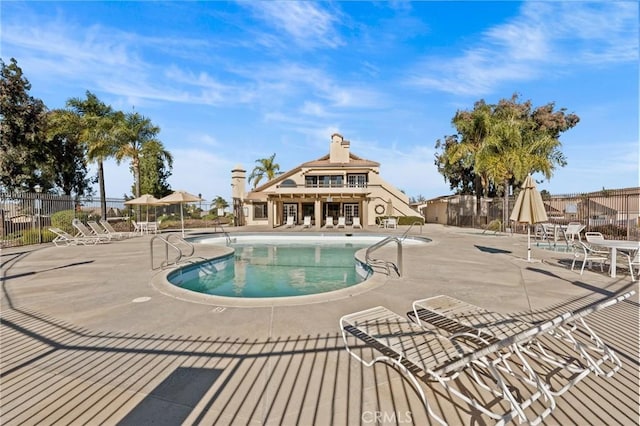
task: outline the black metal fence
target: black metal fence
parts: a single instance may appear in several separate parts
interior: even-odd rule
[[[102,212],[100,198],[74,198],[69,196],[38,193],[0,193],[0,218],[2,225],[0,232],[1,247],[26,245],[50,241],[55,236],[47,230],[51,226],[64,228],[70,226],[71,219],[96,220],[104,218],[118,224],[123,228],[132,230],[131,219],[146,221],[161,218],[180,218],[180,205],[152,206],[126,206],[123,199],[110,198],[106,200],[106,212]],[[564,225],[570,222],[580,222],[586,226],[585,231],[598,231],[610,239],[640,240],[640,187],[614,190],[606,190],[590,193],[547,196],[543,199],[550,223]],[[446,225],[486,229],[490,224],[497,224],[503,230],[514,232],[526,232],[526,227],[509,223],[508,216],[515,203],[515,197],[508,197],[508,204],[502,198],[482,199],[479,206],[474,196],[452,196],[440,199],[437,208],[445,210],[439,216],[445,217]],[[188,218],[199,217],[208,213],[213,205],[204,201],[183,205],[183,215]],[[429,223],[428,207],[423,210],[423,215]],[[68,233],[74,231],[67,228]]]
[[[41,193],[0,193],[0,220],[2,224],[0,231],[0,247],[18,246],[48,242],[56,236],[48,230],[50,226],[60,228],[70,233],[75,233],[71,225],[72,218],[78,218],[85,222],[89,220],[99,220],[105,218],[109,221],[118,225],[119,230],[133,230],[131,219],[142,221],[155,221],[162,217],[180,219],[180,205],[144,206],[127,206],[124,199],[106,198],[106,211],[102,212],[100,198],[75,198],[70,196]],[[211,204],[203,201],[182,206],[184,216],[188,218],[202,215],[210,211]]]
[[[565,225],[571,222],[579,222],[586,226],[585,232],[600,232],[608,239],[640,240],[640,188],[627,188],[629,189],[606,190],[590,193],[543,196],[543,201],[547,214],[549,223],[561,225]],[[479,206],[475,196],[453,196],[446,200],[446,225],[486,229],[491,223],[498,223],[502,230],[514,232],[526,232],[526,225],[517,225],[509,222],[508,217],[515,203],[515,196],[508,197],[506,204],[504,198],[482,199]]]

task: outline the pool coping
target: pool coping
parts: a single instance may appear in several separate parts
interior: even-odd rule
[[[213,306],[244,308],[282,306],[297,306],[310,304],[325,303],[340,300],[359,295],[380,287],[387,283],[389,276],[373,269],[370,277],[360,283],[341,289],[316,294],[295,296],[260,298],[246,298],[222,296],[200,293],[180,287],[171,283],[168,279],[169,275],[189,264],[184,263],[169,267],[154,275],[151,280],[152,287],[164,295],[183,301]],[[234,248],[217,246],[225,250],[205,260],[214,260],[228,256],[234,252]],[[359,249],[353,257],[358,261],[366,265],[366,253],[368,247]],[[421,240],[427,243],[433,242],[430,238],[410,236],[409,239],[416,240]],[[336,237],[336,234],[310,234],[304,234],[305,237],[324,236]],[[291,234],[279,232],[273,234],[281,237],[298,236],[301,234]],[[358,237],[367,236],[376,236],[380,238],[380,234],[357,234]],[[255,235],[252,233],[235,233],[231,235]],[[266,233],[259,233],[258,236]]]

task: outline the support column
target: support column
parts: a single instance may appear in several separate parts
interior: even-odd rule
[[[361,218],[360,218],[362,226],[364,227],[369,225],[368,221],[369,201],[366,197],[362,199],[361,214]]]
[[[276,211],[275,207],[274,209],[275,203],[270,199],[268,199],[267,202],[268,225],[272,228],[274,227]]]
[[[314,202],[314,212],[315,228],[319,230],[322,226],[322,209],[321,211],[322,204],[320,199],[316,198]]]

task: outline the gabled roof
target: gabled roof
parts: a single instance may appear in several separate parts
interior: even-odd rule
[[[303,163],[292,169],[257,187],[249,192],[247,198],[252,198],[250,194],[262,191],[267,188],[276,184],[299,172],[304,168],[361,168],[365,167],[376,168],[380,166],[380,163],[365,159],[349,152],[349,163],[332,163],[329,161],[330,155],[327,154],[315,160]]]
[[[352,153],[349,153],[349,163],[331,163],[329,154],[312,161],[306,162],[300,165],[298,169],[305,167],[347,167],[351,168],[374,167],[380,167],[380,163],[373,161],[364,159]]]

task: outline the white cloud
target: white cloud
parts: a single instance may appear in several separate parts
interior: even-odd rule
[[[339,23],[339,16],[336,10],[329,11],[321,8],[328,3],[316,3],[309,1],[300,2],[296,1],[281,2],[277,1],[259,1],[257,2],[242,2],[241,5],[252,9],[259,18],[284,33],[280,38],[285,48],[288,43],[293,42],[300,46],[309,48],[318,47],[335,47],[340,46],[342,42],[335,28]],[[275,37],[270,33],[269,38]]]
[[[423,88],[463,95],[486,95],[502,84],[511,82],[528,81],[572,65],[602,64],[638,61],[638,4],[629,2],[590,3],[574,2],[524,2],[520,15],[505,23],[488,29],[479,37],[479,41],[465,50],[461,56],[446,58],[428,57],[421,60],[408,77],[409,83]]]

